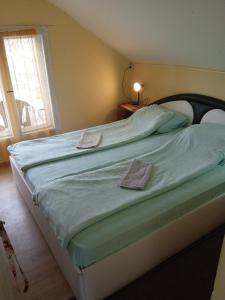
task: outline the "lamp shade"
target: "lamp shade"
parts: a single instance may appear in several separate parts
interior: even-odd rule
[[[142,86],[139,82],[135,82],[133,85],[133,88],[135,92],[140,92],[140,91],[142,87]]]

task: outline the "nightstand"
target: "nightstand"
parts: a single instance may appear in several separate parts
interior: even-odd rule
[[[125,103],[118,106],[118,120],[124,119],[127,118],[142,107],[143,106],[139,106],[131,103]]]

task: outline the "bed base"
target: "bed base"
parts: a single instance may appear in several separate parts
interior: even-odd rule
[[[17,187],[31,212],[61,269],[65,277],[72,289],[77,300],[92,300],[103,299],[142,275],[152,268],[209,232],[225,222],[225,195],[220,197],[215,200],[204,205],[184,216],[175,220],[157,231],[104,259],[82,270],[72,264],[67,254],[61,247],[52,230],[49,225],[47,220],[37,207],[33,205],[32,197],[32,193],[24,178],[23,174],[18,167],[11,156],[10,161],[13,174]]]

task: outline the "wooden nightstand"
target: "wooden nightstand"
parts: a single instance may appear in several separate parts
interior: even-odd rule
[[[118,106],[118,120],[124,119],[127,118],[142,107],[142,106],[135,105],[131,103],[125,103]]]

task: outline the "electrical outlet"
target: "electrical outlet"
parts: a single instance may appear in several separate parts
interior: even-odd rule
[[[134,69],[134,63],[132,62],[130,62],[128,66],[129,69],[132,70]]]

